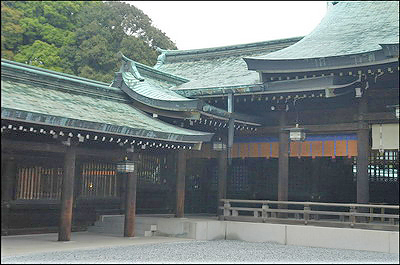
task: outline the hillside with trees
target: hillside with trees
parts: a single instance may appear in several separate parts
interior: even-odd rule
[[[114,74],[120,67],[119,51],[136,61],[151,66],[155,65],[158,54],[155,48],[176,49],[176,45],[160,30],[154,27],[150,18],[139,9],[134,6],[121,2],[81,1],[1,1],[1,57],[7,59],[49,69],[109,83],[112,81]]]

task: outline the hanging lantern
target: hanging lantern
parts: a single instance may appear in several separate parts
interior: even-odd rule
[[[117,163],[117,172],[124,173],[131,173],[135,171],[135,162],[133,161],[128,160],[126,156],[125,159],[125,160],[121,162]]]
[[[299,129],[298,124],[296,124],[296,127],[292,128],[289,129],[289,137],[291,141],[304,141],[305,137],[305,132],[304,128],[300,128]]]
[[[385,107],[389,108],[394,109],[394,113],[397,119],[399,119],[400,115],[399,105],[389,105]]]
[[[226,144],[225,144],[221,141],[216,141],[218,142],[213,142],[213,150],[217,151],[221,151],[226,150]]]

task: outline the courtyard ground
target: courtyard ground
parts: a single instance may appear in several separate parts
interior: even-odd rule
[[[96,234],[87,232],[74,232],[72,236],[72,240],[68,242],[57,242],[57,234],[10,236],[2,237],[1,256],[1,263],[8,263],[21,264],[25,263],[48,264],[65,263],[69,264],[88,263],[354,263],[365,264],[388,263],[399,264],[399,255],[376,252],[307,247],[283,245],[269,242],[265,243],[259,243],[229,240],[199,241],[190,239],[166,237],[145,237],[125,238],[121,236]]]

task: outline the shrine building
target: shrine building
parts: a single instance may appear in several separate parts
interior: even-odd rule
[[[160,54],[154,67],[140,64],[120,53],[121,67],[110,84],[1,59],[2,235],[58,229],[60,240],[69,240],[69,232],[84,230],[93,223],[99,215],[127,213],[127,209],[139,214],[174,214],[178,218],[190,213],[220,215],[221,198],[256,200],[399,204],[399,2],[329,2],[327,13],[318,26],[307,36],[220,47],[188,50],[158,50]],[[134,161],[135,173],[128,176],[116,169],[126,161]],[[126,205],[126,197],[131,197],[132,205]]]

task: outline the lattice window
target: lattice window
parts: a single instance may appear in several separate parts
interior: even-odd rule
[[[164,157],[148,155],[149,154],[142,154],[141,157],[140,161],[138,165],[138,181],[139,185],[142,184],[151,184],[160,185],[161,183],[161,168],[164,166],[166,162],[166,158]]]
[[[17,171],[17,184],[16,199],[28,199],[32,200],[41,199],[52,199],[56,200],[61,198],[62,182],[63,172],[63,168],[50,168],[38,166],[34,166],[30,167],[19,167]]]
[[[368,167],[369,178],[371,182],[398,182],[398,170],[399,164],[398,155],[398,151],[394,150],[386,150],[381,154],[377,149],[371,152],[369,159],[369,169]]]
[[[377,150],[372,150],[369,157],[369,163],[368,167],[369,179],[370,182],[398,182],[399,157],[399,151],[395,150],[385,150],[382,153]],[[357,169],[356,162],[356,158],[354,158],[353,165],[353,181],[356,181]]]
[[[81,171],[81,188],[80,197],[90,198],[119,197],[119,192],[117,188],[117,178],[116,165],[109,163],[93,163],[86,163],[82,164]]]
[[[188,178],[187,189],[191,191],[200,190],[201,186],[201,176],[198,174],[194,174],[196,175],[190,175]]]
[[[250,187],[248,179],[249,179],[249,171],[246,165],[237,165],[233,167],[233,173],[231,179],[230,177],[230,182],[231,190],[234,192],[239,192],[248,191]]]
[[[211,177],[210,190],[216,191],[217,189],[218,191],[218,167],[216,167],[214,166],[211,170]]]

